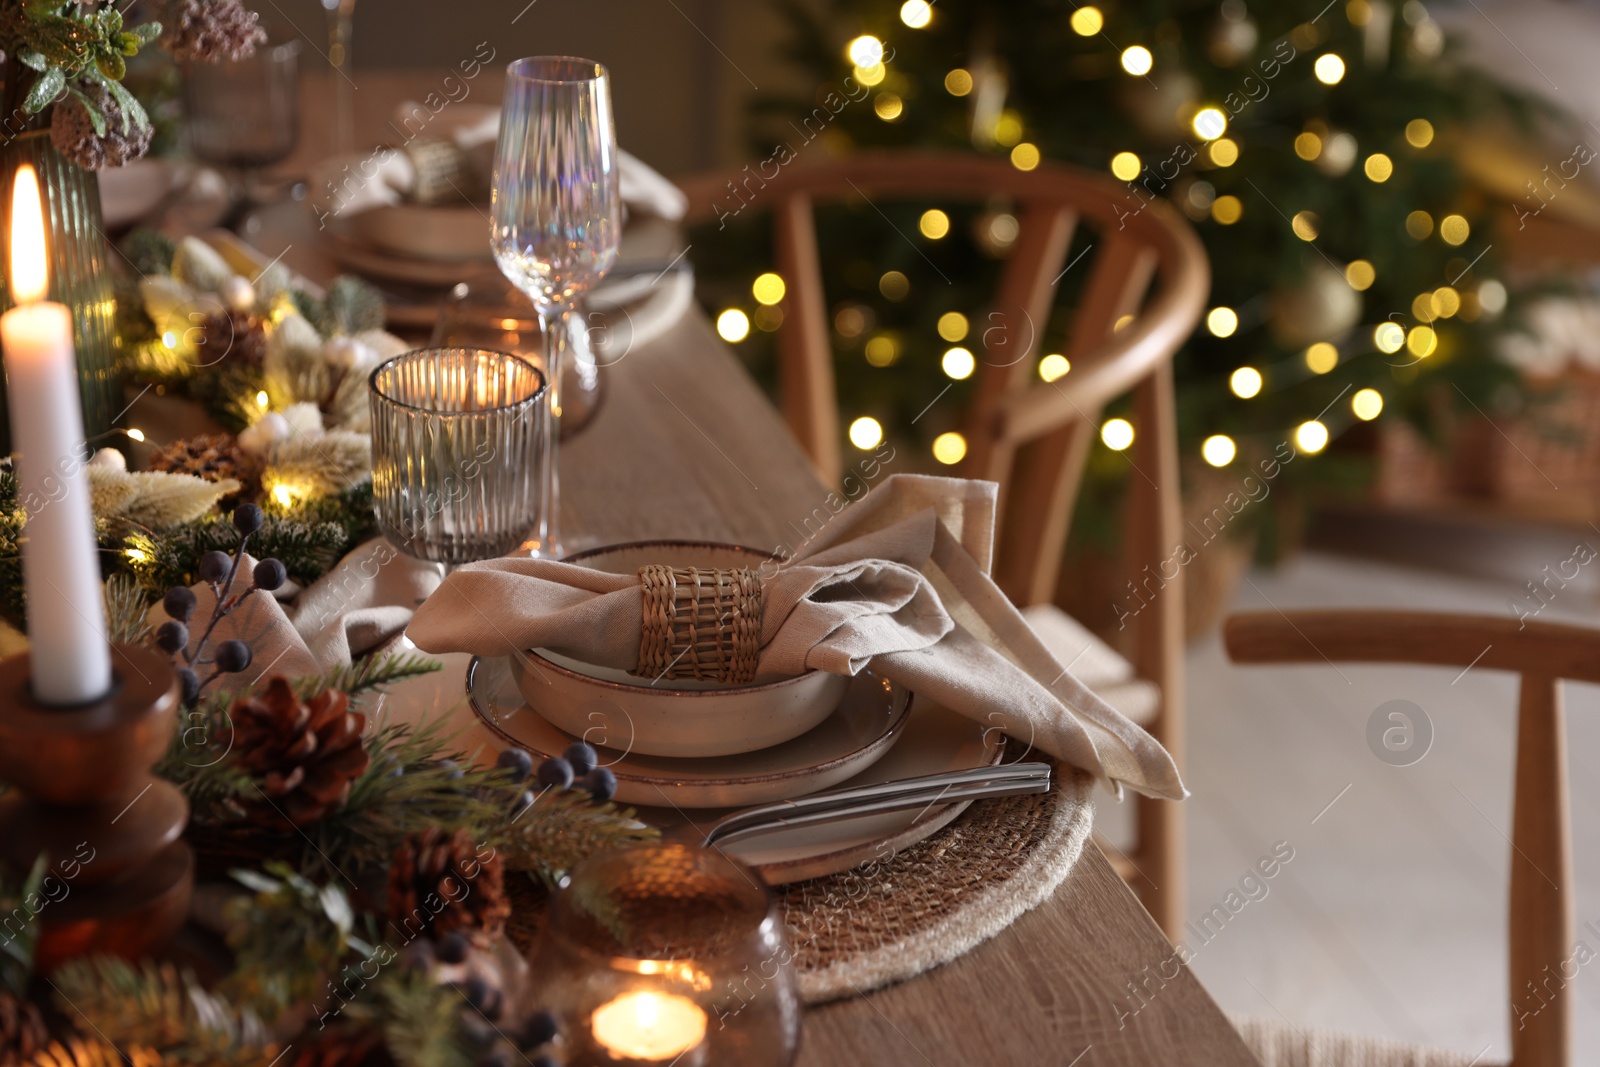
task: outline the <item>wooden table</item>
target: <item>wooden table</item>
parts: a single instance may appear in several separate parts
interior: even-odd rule
[[[962,959],[895,987],[817,1008],[807,1015],[800,1063],[820,1067],[842,1064],[1067,1065],[1256,1064],[1238,1035],[1098,849],[1091,845],[1061,888],[1047,902]],[[667,536],[729,541],[769,548],[798,544],[802,522],[827,496],[780,417],[702,316],[691,314],[665,335],[606,371],[606,394],[596,420],[564,448],[560,461],[566,531],[603,542]]]
[[[1257,1061],[1098,848],[1089,846],[1070,876],[1049,900],[961,959],[903,984],[812,1010],[805,1020],[801,1065],[875,1064],[1094,1067],[1105,1065],[1255,1065]],[[679,325],[606,370],[606,394],[597,417],[560,455],[564,532],[570,546],[656,537],[708,539],[771,548],[801,543],[806,518],[825,509],[826,493],[781,418],[701,315],[689,314]],[[428,71],[363,74],[357,128],[377,133],[398,100],[421,97],[438,79]],[[313,247],[279,247],[287,264],[314,276],[324,262]],[[308,93],[307,147],[324,140]]]

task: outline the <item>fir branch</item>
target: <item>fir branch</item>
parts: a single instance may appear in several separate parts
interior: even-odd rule
[[[390,652],[381,654],[375,653],[322,676],[311,676],[297,683],[296,690],[301,699],[309,699],[325,689],[343,690],[356,704],[360,696],[369,692],[386,689],[402,681],[443,670],[443,663],[415,653]]]
[[[281,862],[268,862],[263,873],[235,870],[234,878],[255,892],[227,904],[228,944],[235,954],[235,967],[220,989],[239,1003],[246,1004],[272,1022],[287,1009],[319,999],[325,983],[353,953],[370,954],[373,947],[354,935],[355,915],[349,899],[336,881],[318,886]]]
[[[472,1067],[475,1061],[462,1039],[460,1028],[464,998],[454,988],[439,983],[424,969],[393,967],[381,971],[375,983],[375,997],[351,1003],[346,1012],[347,1017],[358,1025],[381,1030],[390,1053],[401,1067]]]
[[[227,822],[239,817],[237,798],[253,793],[250,777],[227,758],[231,752],[232,728],[228,713],[232,697],[227,693],[214,693],[179,717],[171,746],[153,773],[177,786],[189,801],[192,821],[198,824]]]
[[[192,974],[167,964],[144,963],[137,968],[117,958],[96,957],[68,963],[51,977],[64,1016],[82,1021],[91,1033],[138,1059],[136,1052],[153,1053],[161,1062],[219,1067],[268,1067],[280,1051],[257,1016],[202,988]]]
[[[34,953],[39,932],[35,910],[26,902],[37,899],[47,872],[48,857],[40,854],[26,878],[20,885],[13,886],[0,875],[0,914],[7,918],[6,937],[0,944],[0,990],[20,997],[25,995],[33,972]],[[12,934],[9,926],[19,914],[27,917],[19,930]]]
[[[146,591],[132,575],[125,573],[115,573],[107,579],[104,586],[104,596],[107,619],[107,638],[116,643],[137,644],[143,642],[151,630],[146,617],[152,600]]]
[[[596,805],[582,789],[556,790],[548,789],[540,793],[533,806],[518,816],[506,816],[488,829],[486,839],[509,869],[528,870],[553,887],[571,867],[592,855],[634,843],[657,839],[659,832],[639,821],[632,809],[609,803]]]

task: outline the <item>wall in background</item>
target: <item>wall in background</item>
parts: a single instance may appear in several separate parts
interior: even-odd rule
[[[356,0],[353,58],[358,92],[361,68],[448,67],[471,54],[486,39],[496,48],[497,61],[535,54],[576,54],[604,62],[613,73],[619,137],[624,147],[663,171],[675,174],[749,159],[744,146],[743,108],[750,92],[776,87],[783,77],[772,54],[781,27],[766,0],[435,0]],[[325,15],[317,0],[248,0],[278,32],[302,36],[310,45],[304,55],[307,66],[324,63],[327,46]]]

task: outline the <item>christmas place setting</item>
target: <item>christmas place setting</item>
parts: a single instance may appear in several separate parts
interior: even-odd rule
[[[1569,1067],[1600,1047],[1599,951],[1596,783],[1567,768],[1599,729],[1600,631],[1600,265],[1598,10],[1585,4],[1389,0],[937,0],[474,0],[0,0],[0,393],[0,1067],[777,1067],[866,1063]]]

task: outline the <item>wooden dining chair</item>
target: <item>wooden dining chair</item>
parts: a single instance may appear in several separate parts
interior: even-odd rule
[[[1413,612],[1310,611],[1246,613],[1228,618],[1223,632],[1228,655],[1237,663],[1405,663],[1462,669],[1511,671],[1521,675],[1514,778],[1509,931],[1512,1067],[1567,1067],[1570,1063],[1571,985],[1560,977],[1574,950],[1574,909],[1562,679],[1600,684],[1600,631],[1568,625],[1502,617]],[[1410,1067],[1482,1064],[1467,1057],[1355,1036],[1304,1030],[1274,1022],[1249,1021],[1239,1028],[1266,1067],[1406,1064]],[[1516,1013],[1526,990],[1535,990],[1542,1006],[1537,1012]]]
[[[689,223],[715,221],[736,210],[766,211],[774,218],[777,269],[787,287],[777,344],[781,409],[827,485],[838,485],[843,447],[827,293],[812,211],[818,202],[879,204],[891,200],[1010,204],[1020,224],[986,322],[972,402],[963,417],[968,451],[957,473],[998,482],[1002,501],[993,576],[1062,660],[1089,686],[1152,733],[1182,765],[1183,581],[1170,580],[1134,619],[1130,662],[1052,604],[1082,474],[1106,404],[1131,392],[1136,433],[1123,539],[1129,578],[1165,560],[1182,539],[1172,357],[1198,323],[1208,291],[1209,271],[1203,249],[1190,227],[1162,200],[1146,203],[1103,175],[1047,164],[1026,173],[990,156],[886,151],[782,167],[770,179],[752,167],[682,181],[690,203]],[[1183,923],[1183,827],[1181,806],[1140,797],[1138,845],[1112,859],[1165,930],[1175,935]],[[1047,384],[1036,373],[1038,337],[1053,314],[1069,247],[1079,226],[1088,231],[1088,277],[1063,349],[1071,372]]]

